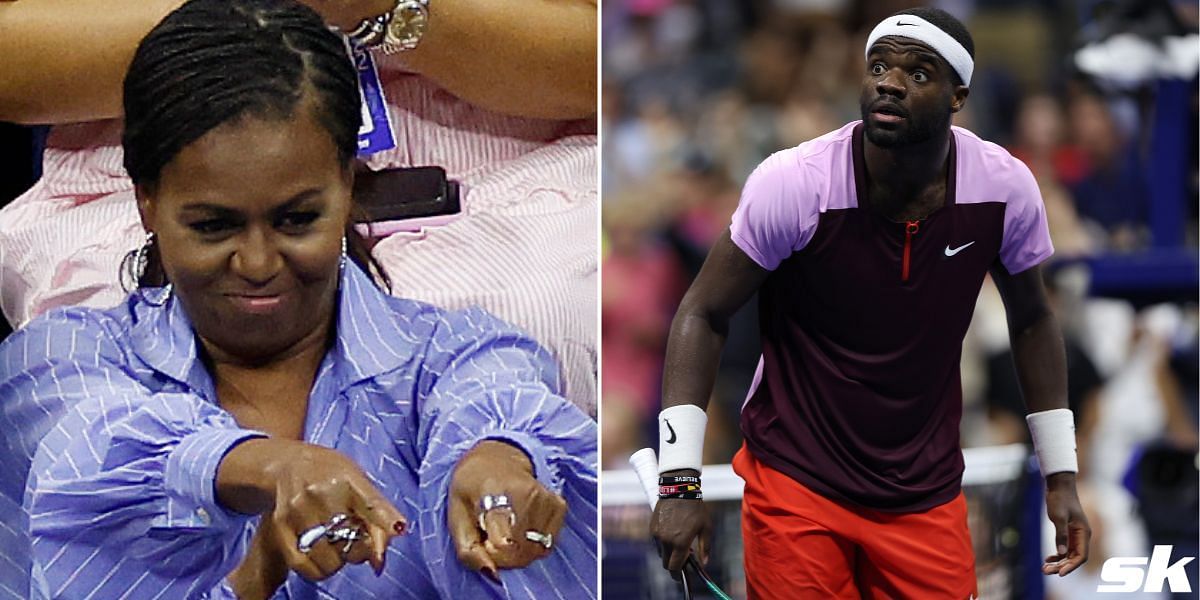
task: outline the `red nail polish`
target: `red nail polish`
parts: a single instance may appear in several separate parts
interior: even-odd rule
[[[407,528],[407,524],[404,520],[400,520],[395,522],[393,527],[395,532],[398,534],[404,534]]]

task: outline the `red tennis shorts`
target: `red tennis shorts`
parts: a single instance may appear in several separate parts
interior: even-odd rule
[[[757,460],[743,445],[734,458],[732,467],[746,481],[742,507],[742,525],[745,571],[749,598],[753,600],[858,599],[969,600],[977,595],[973,552],[967,525],[966,502],[961,492],[954,500],[928,510],[912,513],[891,513],[856,507],[826,498]]]

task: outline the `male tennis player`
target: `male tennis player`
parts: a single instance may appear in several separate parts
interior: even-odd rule
[[[1004,300],[1018,375],[1030,414],[1027,418],[1046,485],[1047,512],[1056,529],[1056,553],[1046,558],[1043,573],[1066,575],[1087,560],[1090,529],[1076,495],[1073,417],[1067,409],[1064,344],[1046,301],[1038,265],[1052,254],[1044,207],[1031,171],[1001,148],[949,123],[967,100],[973,65],[973,42],[964,25],[940,9],[912,9],[886,18],[868,36],[860,121],[767,158],[748,179],[728,234],[716,243],[674,319],[667,352],[660,434],[660,498],[650,528],[662,545],[663,566],[677,575],[697,537],[701,559],[707,558],[709,523],[698,480],[707,403],[731,315],[758,291],[763,354],[740,418],[746,442],[733,461],[746,483],[742,510],[745,571],[751,598],[846,598],[969,599],[977,593],[961,478],[964,469],[958,436],[962,405],[959,369],[961,346],[984,277],[990,272]]]

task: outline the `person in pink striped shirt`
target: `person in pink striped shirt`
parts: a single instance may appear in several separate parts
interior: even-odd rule
[[[568,398],[595,416],[597,240],[595,0],[568,0],[528,10],[520,6],[453,0],[360,0],[336,3],[307,0],[332,26],[350,32],[361,22],[415,3],[424,5],[429,24],[415,47],[392,54],[374,51],[396,145],[365,159],[368,170],[438,164],[463,185],[463,213],[444,225],[401,230],[378,241],[372,252],[393,279],[393,294],[451,308],[479,306],[519,326],[552,349],[564,370]],[[55,124],[46,146],[43,180],[0,212],[0,309],[17,328],[48,309],[66,305],[112,306],[126,295],[117,277],[122,259],[143,242],[131,184],[123,168],[120,144],[120,82],[137,42],[181,0],[112,3],[97,0],[50,3],[22,2],[0,5],[6,32],[0,39],[0,121]]]

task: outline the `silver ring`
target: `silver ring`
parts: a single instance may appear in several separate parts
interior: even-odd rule
[[[298,550],[303,554],[307,554],[320,539],[327,536],[330,531],[345,522],[349,517],[343,513],[336,514],[327,522],[310,528],[301,533],[298,539],[297,546]]]
[[[551,549],[552,545],[553,545],[552,534],[539,532],[534,530],[527,530],[525,533],[525,538],[530,541],[540,544],[546,549]]]
[[[341,554],[345,555],[349,553],[355,541],[360,539],[369,538],[369,534],[354,526],[343,526],[327,531],[324,537],[331,544],[337,544],[345,541],[345,545],[340,549]]]
[[[486,531],[486,527],[485,518],[487,513],[493,510],[507,510],[510,526],[516,527],[516,515],[509,496],[505,494],[486,494],[480,498],[479,507],[479,512],[477,517],[480,530]]]

